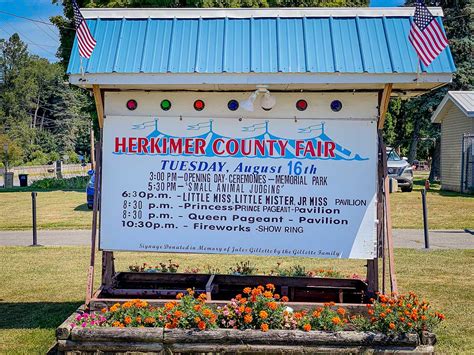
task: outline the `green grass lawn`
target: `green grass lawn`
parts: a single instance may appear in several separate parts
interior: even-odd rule
[[[58,190],[56,191],[39,191],[37,195],[37,221],[39,229],[85,229],[90,228],[92,212],[87,208],[86,201],[86,195],[85,191],[66,191]],[[0,207],[2,211],[0,214],[0,230],[24,230],[31,229],[32,218],[31,195],[31,191],[18,191],[18,189],[13,192],[0,192]]]
[[[38,213],[38,229],[88,229],[91,225],[91,212],[85,204],[86,196],[85,191],[39,191],[37,199]],[[455,229],[474,228],[474,195],[462,195],[454,193],[440,191],[436,184],[428,193],[427,198],[428,205],[429,225],[430,229]],[[5,213],[0,213],[0,230],[26,230],[31,228],[31,190],[23,191],[18,188],[10,192],[0,191],[0,206]],[[424,176],[418,176],[415,181],[415,188],[413,192],[407,193],[397,193],[391,194],[392,222],[394,228],[423,229],[421,197],[420,191],[424,182]]]
[[[85,247],[0,247],[0,342],[0,353],[45,353],[54,341],[54,330],[84,300],[89,249]],[[471,353],[474,348],[474,276],[474,250],[421,251],[404,249],[397,249],[395,253],[398,280],[401,292],[414,291],[432,302],[433,306],[446,314],[447,319],[437,332],[439,341],[437,347],[438,353]],[[292,263],[303,265],[308,269],[319,268],[333,268],[345,274],[356,272],[363,273],[363,261],[260,257],[220,256],[161,254],[117,253],[117,270],[126,270],[129,264],[145,262],[156,263],[170,258],[180,264],[180,271],[193,266],[205,270],[209,264],[224,271],[239,261],[250,260],[262,271],[268,272],[275,267],[277,261],[282,261],[284,266],[288,266]]]

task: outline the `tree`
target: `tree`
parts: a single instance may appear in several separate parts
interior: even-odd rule
[[[63,65],[53,64],[42,58],[28,54],[26,46],[16,33],[8,40],[3,40],[0,45],[0,65],[7,79],[0,92],[0,131],[13,143],[22,150],[21,157],[24,163],[32,162],[42,164],[47,161],[65,154],[73,156],[72,152],[79,151],[84,155],[89,151],[84,148],[84,136],[89,133],[90,118],[93,107],[88,93],[65,82]]]
[[[10,167],[16,163],[20,162],[23,154],[21,148],[5,134],[0,134],[0,160],[4,167],[6,173]]]
[[[408,157],[410,162],[416,159],[426,159],[433,156],[430,176],[431,181],[439,179],[440,133],[439,128],[431,123],[431,116],[448,90],[472,90],[474,86],[474,52],[474,37],[472,36],[474,23],[471,16],[471,0],[460,0],[454,1],[443,0],[439,1],[426,1],[427,6],[442,6],[445,16],[443,20],[450,47],[457,69],[452,83],[442,88],[415,98],[401,102],[400,107],[390,104],[388,116],[395,122],[389,122],[384,129],[384,136],[387,142],[393,141],[393,136],[397,137],[394,144],[399,145]],[[413,1],[409,0],[406,5],[413,6]]]

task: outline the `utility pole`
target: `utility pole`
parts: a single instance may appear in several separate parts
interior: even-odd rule
[[[91,119],[90,130],[90,154],[91,170],[94,170],[95,168],[95,141],[94,134],[93,123]]]

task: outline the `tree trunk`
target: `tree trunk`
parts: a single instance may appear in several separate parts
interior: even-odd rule
[[[40,126],[40,130],[44,129],[43,128],[45,115],[44,109],[43,108],[43,113],[41,117]]]
[[[438,137],[435,142],[435,144],[432,161],[430,173],[429,177],[429,181],[431,182],[435,181],[439,181],[441,177],[440,173],[440,169],[441,147],[441,141],[440,137]]]
[[[419,117],[417,120],[416,118],[411,142],[410,147],[408,158],[408,163],[412,164],[416,157],[417,152],[417,148],[419,135],[419,131],[421,127],[421,120]]]
[[[38,95],[35,111],[33,119],[32,127],[30,128],[35,128],[36,126],[37,119],[39,108],[39,102],[40,96],[38,93]]]

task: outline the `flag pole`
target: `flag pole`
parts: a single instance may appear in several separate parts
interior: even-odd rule
[[[417,64],[417,70],[416,83],[418,86],[419,82],[419,78],[421,69],[421,61],[422,60],[418,59]]]

